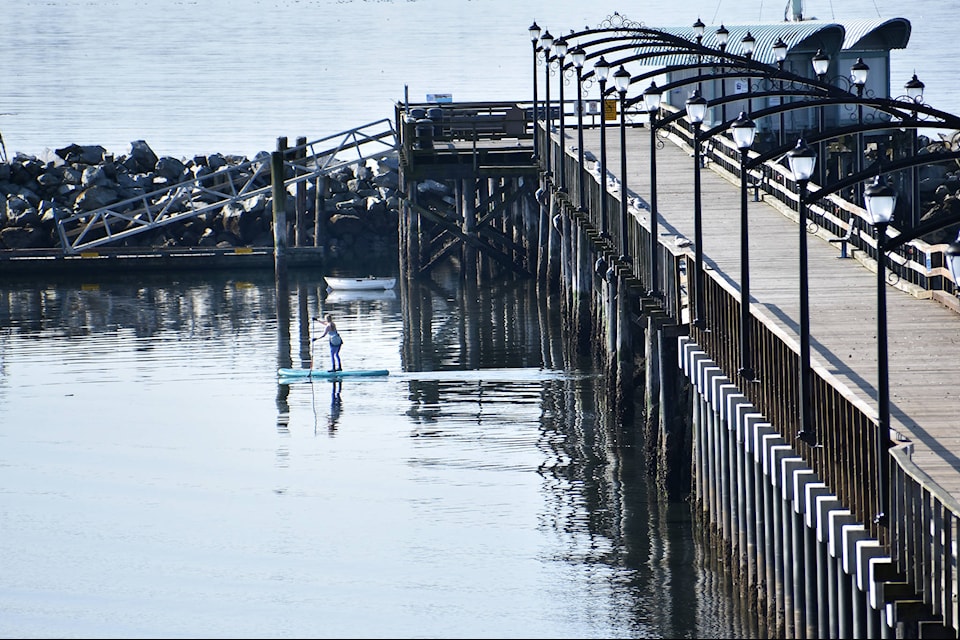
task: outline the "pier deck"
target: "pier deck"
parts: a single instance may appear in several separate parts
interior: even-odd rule
[[[891,427],[914,444],[913,461],[951,496],[960,499],[960,370],[960,318],[955,307],[890,286],[887,295]],[[828,372],[876,412],[878,379],[876,274],[872,260],[840,259],[840,247],[821,230],[821,236],[808,235],[811,352],[813,369]],[[748,200],[751,297],[754,309],[797,337],[800,311],[798,216],[773,199],[754,202],[752,191]],[[701,172],[703,244],[704,264],[740,288],[740,192],[738,179],[709,163]],[[694,162],[691,149],[669,143],[657,151],[657,187],[661,242],[670,242],[670,236],[694,238]],[[627,191],[650,201],[650,133],[648,128],[627,127]],[[620,180],[620,137],[615,123],[607,129],[607,169]],[[599,129],[584,131],[584,148],[600,156]],[[569,162],[576,163],[576,130],[567,129],[566,145]],[[618,212],[611,212],[611,224],[615,229]]]

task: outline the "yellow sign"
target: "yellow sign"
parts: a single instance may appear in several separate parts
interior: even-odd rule
[[[618,100],[614,99],[604,99],[603,106],[604,120],[617,120],[617,108]]]

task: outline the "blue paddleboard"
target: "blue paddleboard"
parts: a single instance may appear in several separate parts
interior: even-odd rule
[[[348,370],[332,371],[313,369],[309,369],[279,368],[278,374],[281,378],[294,379],[355,377],[362,376],[388,376],[389,370]]]

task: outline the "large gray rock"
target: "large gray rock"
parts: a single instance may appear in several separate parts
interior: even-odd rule
[[[47,235],[40,229],[33,227],[6,227],[0,230],[0,245],[8,249],[18,249],[39,248],[44,246],[47,241]]]
[[[131,141],[131,149],[127,157],[132,161],[135,168],[133,172],[152,172],[155,168],[159,158],[144,140]]]
[[[95,185],[82,191],[77,197],[74,205],[77,210],[86,212],[105,207],[119,200],[117,191],[109,187],[100,185]]]
[[[68,164],[78,163],[88,165],[99,164],[103,162],[106,151],[104,147],[97,145],[82,145],[71,144],[66,147],[55,150],[56,155],[63,159]]]

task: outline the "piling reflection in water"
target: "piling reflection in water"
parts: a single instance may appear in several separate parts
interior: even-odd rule
[[[317,618],[347,635],[448,636],[475,630],[494,636],[609,637],[756,637],[739,616],[721,572],[711,567],[709,549],[693,533],[688,504],[661,505],[647,480],[638,428],[612,423],[606,383],[589,360],[572,357],[559,314],[529,282],[502,281],[483,287],[462,285],[455,276],[408,284],[405,295],[334,297],[326,293],[321,275],[290,271],[287,286],[277,287],[271,273],[183,275],[110,281],[0,284],[0,390],[8,523],[43,521],[51,543],[42,554],[24,540],[30,527],[0,526],[18,557],[1,554],[0,593],[9,592],[11,575],[44,596],[37,611],[71,595],[65,586],[78,580],[97,594],[97,560],[111,554],[111,525],[155,541],[129,570],[110,573],[116,587],[135,594],[137,585],[151,583],[157,605],[94,598],[85,614],[92,620],[143,619],[174,632],[315,635]],[[391,374],[385,379],[276,384],[276,364],[307,365],[314,356],[312,319],[331,311],[345,334],[344,368],[387,367]],[[53,494],[86,501],[69,482],[86,472],[106,488],[98,498],[120,522],[77,520],[26,488],[37,481],[36,468]],[[173,621],[202,590],[209,602],[225,603],[235,575],[241,575],[258,606],[185,629]],[[51,362],[63,363],[59,381],[38,404],[32,383]],[[131,484],[151,487],[159,499],[147,512],[121,498]],[[227,532],[183,515],[183,499],[232,524]],[[15,621],[8,629],[19,635],[55,635],[59,626],[46,621]],[[204,552],[189,581],[176,580],[184,547]],[[80,414],[98,414],[98,430],[61,427]],[[121,464],[121,479],[87,459],[110,451],[110,464]],[[119,412],[92,392],[106,381],[105,396],[137,404]],[[168,586],[150,580],[154,562],[173,572]],[[273,452],[267,469],[252,455],[266,444]],[[26,425],[53,445],[38,448]],[[220,540],[229,554],[197,540]],[[140,520],[156,523],[150,533],[140,532]],[[175,468],[173,485],[157,482]],[[423,617],[424,602],[440,615]],[[250,493],[277,496],[265,504]],[[92,635],[113,635],[108,625]],[[133,378],[136,387],[113,386]],[[17,610],[32,611],[29,599]]]

